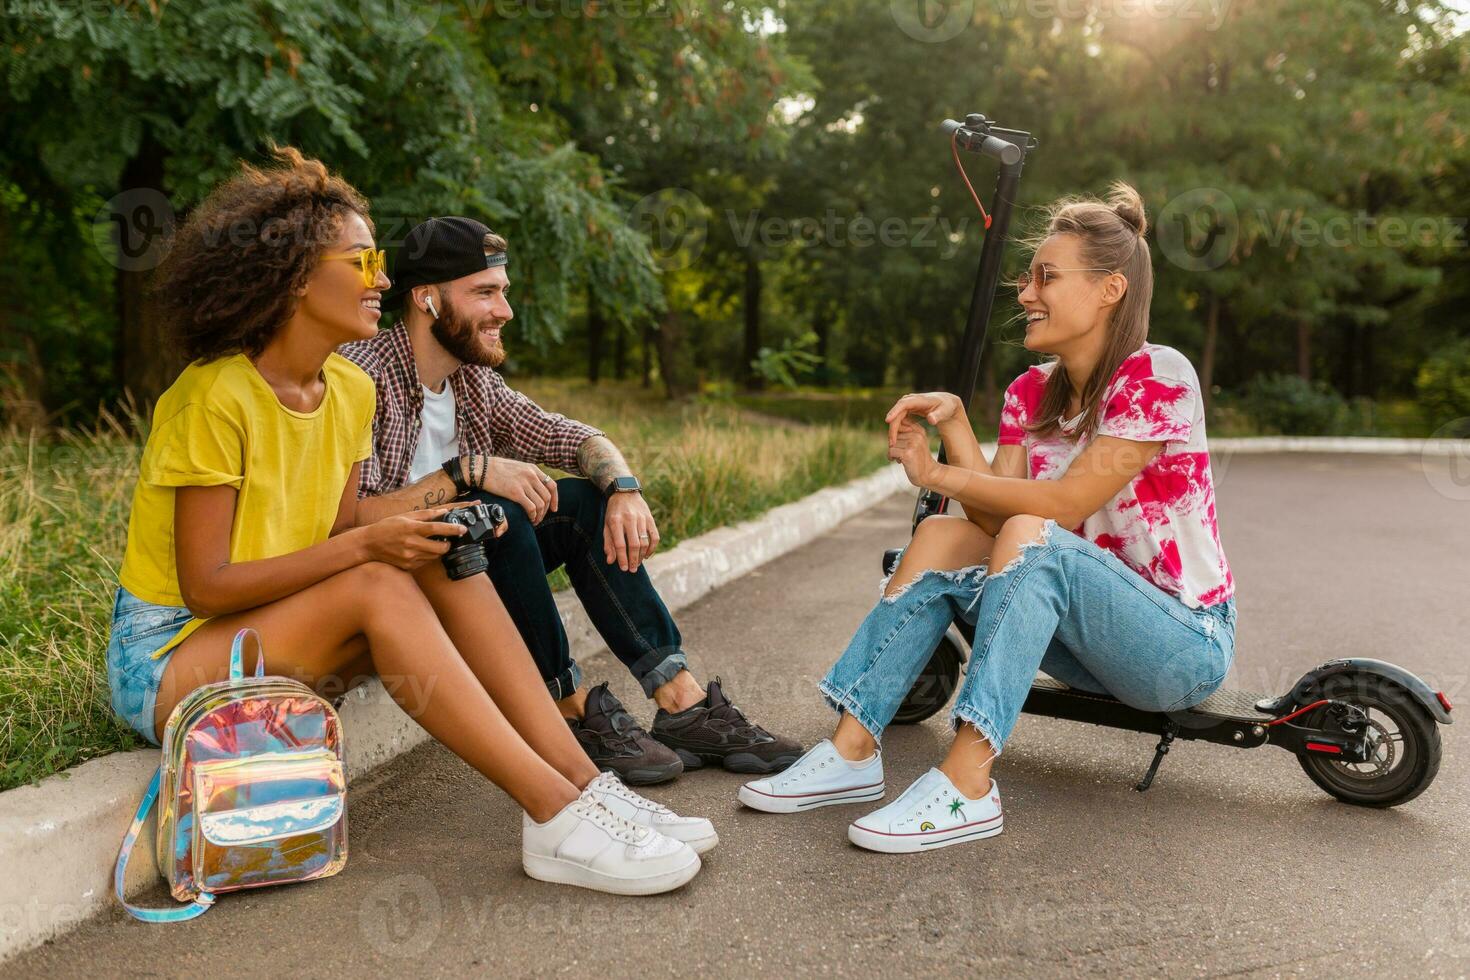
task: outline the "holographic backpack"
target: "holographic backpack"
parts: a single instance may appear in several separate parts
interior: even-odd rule
[[[171,713],[162,738],[162,758],[120,848],[113,878],[117,897],[130,914],[147,922],[183,921],[206,912],[219,893],[326,877],[341,871],[347,858],[344,756],[340,720],[332,705],[298,681],[265,674],[258,633],[244,628],[233,639],[228,680],[202,686],[183,698]],[[157,863],[175,898],[190,905],[169,909],[145,909],[128,904],[123,893],[126,863],[153,803],[162,795],[157,830]],[[249,641],[257,657],[254,677],[244,677],[242,648]]]

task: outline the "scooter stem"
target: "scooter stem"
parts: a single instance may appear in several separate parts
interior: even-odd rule
[[[958,373],[951,381],[953,390],[967,410],[975,392],[985,350],[989,323],[1001,270],[1004,251],[1009,239],[1008,230],[1026,153],[1038,145],[1029,133],[992,126],[981,116],[970,115],[966,121],[981,120],[984,129],[959,129],[962,134],[983,132],[987,139],[983,141],[988,148],[997,140],[1003,140],[1020,150],[1019,154],[983,152],[1000,159],[1014,155],[1014,162],[1001,164],[990,209],[991,223],[983,243],[962,344]],[[943,513],[947,500],[937,492],[925,491],[920,494],[914,517],[914,526],[932,514]],[[945,132],[953,133],[952,121],[946,121]],[[945,463],[945,455],[941,447],[938,461]]]

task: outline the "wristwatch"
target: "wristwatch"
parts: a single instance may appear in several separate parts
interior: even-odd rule
[[[641,486],[636,477],[630,475],[615,478],[604,490],[604,495],[608,499],[619,493],[641,492]]]

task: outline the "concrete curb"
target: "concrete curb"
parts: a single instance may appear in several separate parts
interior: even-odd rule
[[[1229,438],[1209,439],[1210,452],[1280,453],[1325,453],[1391,455],[1411,455],[1429,457],[1451,457],[1470,458],[1470,439],[1419,439],[1364,437],[1303,437],[1282,436],[1278,437]]]
[[[0,961],[59,935],[112,903],[111,874],[119,844],[159,755],[149,748],[95,759],[33,785],[0,793],[0,866],[8,870],[0,879]],[[877,504],[908,485],[901,467],[894,466],[773,509],[760,517],[693,538],[648,561],[648,570],[667,606],[675,612],[722,585],[818,537],[842,521]],[[347,738],[349,775],[354,779],[425,741],[429,735],[395,706],[377,681],[353,691],[342,709]],[[573,654],[583,661],[606,648],[573,594],[557,596]],[[159,879],[152,847],[154,822],[151,817],[135,850],[126,880],[131,895]]]

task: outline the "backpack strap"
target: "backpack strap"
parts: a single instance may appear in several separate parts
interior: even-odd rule
[[[233,638],[230,655],[230,680],[238,680],[244,677],[243,656],[244,645],[249,642],[256,656],[255,678],[265,677],[265,662],[262,644],[258,632],[251,628],[247,627],[239,630]]]
[[[154,909],[135,906],[126,902],[124,889],[126,865],[139,834],[159,792],[162,770],[161,765],[153,775],[138,808],[131,825],[122,842],[115,867],[114,880],[116,896],[124,908],[135,918],[149,922],[177,922],[195,918],[209,909],[215,901],[215,896],[211,893],[203,891],[188,905],[165,909]]]

